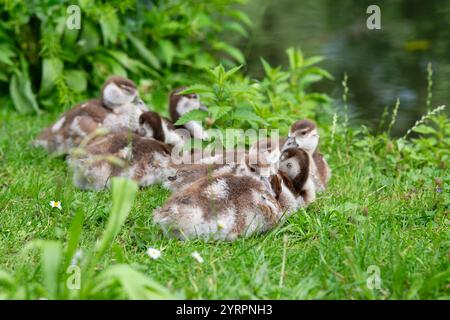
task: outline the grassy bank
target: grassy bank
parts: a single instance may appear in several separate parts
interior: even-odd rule
[[[116,263],[125,263],[149,276],[171,291],[181,293],[187,298],[273,298],[296,299],[301,298],[351,299],[448,298],[449,268],[449,255],[448,209],[449,198],[448,147],[448,119],[440,118],[446,126],[437,131],[447,140],[433,142],[427,151],[425,138],[419,142],[392,141],[385,135],[371,136],[363,132],[336,130],[333,137],[322,135],[323,150],[333,171],[329,189],[318,196],[315,203],[291,217],[287,223],[265,235],[228,243],[181,242],[164,238],[151,222],[152,210],[162,204],[170,193],[158,186],[140,190],[133,205],[132,210],[112,247],[96,266],[96,271]],[[41,275],[37,253],[23,254],[22,250],[29,241],[39,239],[66,241],[70,223],[78,210],[85,212],[80,247],[84,252],[92,248],[105,227],[111,205],[111,191],[94,193],[76,190],[71,183],[71,175],[63,158],[51,158],[42,150],[29,147],[29,142],[42,128],[58,116],[52,113],[37,117],[1,111],[0,120],[0,269],[15,275],[16,281],[34,288],[28,298],[46,297],[46,292],[39,286]],[[150,259],[145,252],[148,247],[162,249],[162,257],[157,260]],[[369,290],[367,282],[371,283],[378,268],[381,281],[380,289]],[[7,297],[14,290],[3,285],[0,276],[0,296]],[[62,200],[62,210],[49,207],[50,200]],[[205,260],[201,265],[190,254],[197,250]],[[106,291],[103,296],[113,298],[128,296]]]

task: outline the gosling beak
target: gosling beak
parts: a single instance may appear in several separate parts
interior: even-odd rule
[[[295,137],[291,136],[290,138],[289,136],[282,148],[281,152],[283,152],[288,149],[290,148],[294,148],[298,146],[297,141],[296,143]]]

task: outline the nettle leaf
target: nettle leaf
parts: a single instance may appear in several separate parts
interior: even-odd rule
[[[234,119],[244,121],[252,121],[264,124],[266,124],[266,122],[259,116],[253,112],[253,110],[246,108],[238,108],[233,112],[232,117]]]
[[[321,68],[317,67],[312,67],[305,69],[302,73],[303,75],[314,74],[322,76],[330,80],[333,80],[334,78],[329,72]]]
[[[321,81],[323,78],[323,76],[316,74],[308,74],[301,77],[300,83],[302,86],[306,86],[313,83]]]
[[[288,54],[290,68],[293,69],[298,69],[304,66],[304,59],[302,51],[300,49],[296,49],[291,47],[286,50],[287,56]]]
[[[242,11],[238,10],[234,10],[230,12],[230,15],[236,18],[248,26],[251,27],[253,24],[252,20],[251,20],[247,14]]]
[[[435,129],[429,126],[424,125],[420,125],[416,127],[412,130],[415,132],[423,134],[435,134],[437,133]]]
[[[128,33],[128,37],[130,41],[140,56],[155,69],[160,69],[161,67],[160,63],[158,59],[145,45],[141,40],[134,36]]]
[[[243,67],[243,65],[239,65],[239,66],[234,67],[229,70],[225,73],[225,80],[228,79]]]
[[[218,120],[220,119],[231,111],[233,108],[229,106],[216,106],[212,107],[209,107],[208,109],[211,115],[214,120]]]
[[[319,93],[312,93],[310,94],[306,94],[305,97],[306,100],[314,100],[320,102],[327,103],[331,103],[332,101],[332,100],[328,95]]]
[[[223,24],[224,29],[234,31],[238,33],[244,37],[248,37],[248,33],[246,29],[239,23],[235,21],[230,21]]]
[[[246,63],[245,62],[245,58],[243,54],[239,49],[224,42],[215,42],[212,47],[216,50],[220,50],[225,52],[228,54],[238,62],[242,64]]]
[[[261,57],[260,59],[263,66],[264,71],[267,77],[268,76],[272,74],[272,68],[268,62],[263,58]]]
[[[304,67],[307,67],[318,63],[324,60],[326,58],[322,56],[314,56],[312,57],[306,58],[304,62]]]
[[[210,93],[211,91],[210,87],[200,84],[194,84],[196,85],[188,86],[190,87],[186,89],[181,91],[180,94],[186,94],[199,93],[197,94],[204,93]]]
[[[196,109],[197,110],[193,110],[185,114],[181,117],[178,120],[175,124],[176,125],[182,125],[190,121],[201,121],[205,119],[208,115],[209,114],[205,111],[200,110]]]
[[[42,60],[42,78],[39,93],[40,96],[46,96],[52,93],[55,86],[56,81],[62,74],[64,66],[63,62],[57,58],[47,58]]]

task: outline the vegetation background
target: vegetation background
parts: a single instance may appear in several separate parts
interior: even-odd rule
[[[81,30],[69,30],[66,26],[70,1],[32,1],[0,0],[0,298],[15,299],[219,298],[305,298],[350,299],[449,298],[449,238],[448,225],[450,177],[448,172],[450,123],[445,105],[449,99],[448,22],[449,8],[434,1],[395,1],[381,4],[387,28],[370,34],[365,29],[365,2],[344,0],[338,5],[329,1],[200,0],[76,1],[81,10]],[[150,108],[167,114],[167,95],[170,89],[183,84],[200,93],[213,119],[208,125],[215,128],[278,128],[284,135],[291,121],[307,117],[316,120],[321,130],[321,147],[334,171],[330,186],[314,204],[268,234],[230,243],[180,242],[164,238],[151,223],[152,210],[163,203],[169,194],[160,185],[138,191],[131,181],[115,180],[112,190],[97,193],[77,191],[71,184],[71,174],[62,158],[49,157],[42,150],[30,148],[29,143],[37,133],[75,103],[96,95],[105,78],[112,74],[127,76],[137,82],[143,98]],[[162,250],[162,257],[153,261],[145,252],[150,247]],[[381,281],[379,288],[372,289],[373,271],[378,269]],[[48,206],[50,200],[62,200],[62,211]],[[197,111],[184,119],[203,119],[208,115]],[[407,27],[393,25],[401,17],[409,18]],[[201,264],[190,255],[198,251],[205,261]],[[435,20],[430,17],[421,11],[436,14]]]

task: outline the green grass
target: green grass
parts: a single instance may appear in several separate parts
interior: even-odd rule
[[[159,230],[152,225],[152,210],[163,204],[170,193],[158,186],[140,190],[125,224],[114,243],[123,250],[124,257],[110,249],[97,268],[101,269],[122,260],[174,292],[182,292],[186,298],[203,299],[241,298],[304,299],[318,298],[331,299],[423,299],[448,298],[449,268],[449,230],[448,226],[449,178],[448,170],[432,164],[419,166],[413,159],[394,163],[384,150],[377,155],[350,148],[348,155],[339,148],[331,148],[327,155],[333,174],[328,191],[321,194],[313,205],[291,217],[288,222],[267,234],[227,243],[181,242],[164,238]],[[81,246],[84,252],[93,247],[105,228],[111,205],[111,191],[96,192],[83,192],[74,188],[64,159],[49,157],[43,150],[31,148],[28,143],[45,126],[55,119],[58,115],[28,116],[2,111],[0,115],[0,269],[12,274],[24,266],[29,270],[27,278],[19,279],[23,283],[39,280],[37,255],[20,253],[29,241],[37,239],[59,240],[65,243],[71,221],[79,208],[85,212]],[[368,268],[373,265],[379,267],[381,274],[381,290],[371,290],[366,285]],[[162,257],[156,261],[146,255],[147,246],[162,249]],[[53,209],[48,205],[50,200],[61,200],[63,210]],[[198,251],[206,262],[200,265],[191,256],[192,251]],[[435,177],[443,180],[442,192],[436,192]]]

